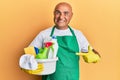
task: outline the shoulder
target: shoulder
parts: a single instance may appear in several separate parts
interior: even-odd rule
[[[41,31],[37,34],[36,39],[42,39],[42,40],[46,37],[50,36],[52,28],[53,27],[50,27]]]
[[[77,39],[82,40],[86,40],[86,38],[84,34],[83,35],[82,31],[78,30],[79,29],[72,28],[77,38]]]
[[[77,37],[77,35],[83,35],[82,31],[74,28],[72,28],[72,29]]]
[[[45,36],[50,35],[51,31],[52,31],[52,27],[45,29],[41,31],[40,31],[38,35]]]
[[[52,29],[52,27],[45,29],[40,32],[40,33],[44,34],[42,33],[50,33]]]

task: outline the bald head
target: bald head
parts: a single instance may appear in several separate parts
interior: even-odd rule
[[[59,6],[67,6],[71,11],[72,13],[72,9],[71,5],[65,2],[60,2],[62,3],[58,3],[55,7],[55,11]]]

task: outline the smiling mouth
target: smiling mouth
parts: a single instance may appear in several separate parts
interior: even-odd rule
[[[58,20],[57,22],[62,23],[66,22],[63,20]]]

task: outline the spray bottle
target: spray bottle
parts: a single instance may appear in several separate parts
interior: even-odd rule
[[[52,42],[54,43],[53,47],[54,51],[53,57],[54,59],[57,55],[58,49],[57,37],[56,36],[52,36]]]
[[[50,42],[54,43],[53,44],[52,48],[53,46],[53,49],[50,49],[48,57],[49,59],[54,58],[57,56],[58,47],[57,38],[56,36],[52,36],[51,38],[52,38]]]

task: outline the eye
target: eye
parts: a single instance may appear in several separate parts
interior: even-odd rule
[[[67,16],[69,15],[69,12],[65,11],[67,12],[64,12],[64,15]]]
[[[62,14],[60,12],[60,11],[57,10],[53,13],[56,15]]]

